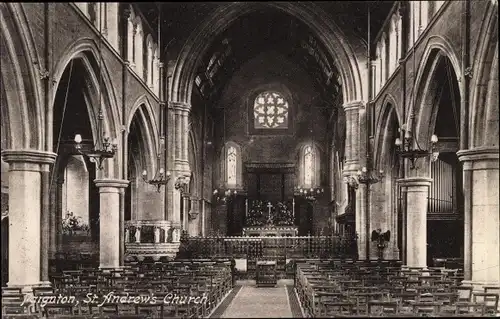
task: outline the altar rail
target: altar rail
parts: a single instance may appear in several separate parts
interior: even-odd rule
[[[354,258],[357,251],[355,239],[341,236],[296,236],[294,237],[190,237],[184,245],[183,253],[189,258],[203,258],[216,256],[219,257],[229,256],[239,258],[257,258],[265,256],[279,256],[289,258],[330,258],[335,257],[344,258]]]

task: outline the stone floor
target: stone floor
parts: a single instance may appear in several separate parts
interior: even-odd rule
[[[227,296],[233,299],[224,306],[220,305],[226,309],[221,309],[213,314],[210,318],[291,318],[301,316],[300,309],[297,305],[297,302],[293,288],[293,280],[279,280],[277,287],[267,287],[265,288],[257,287],[254,280],[247,280],[243,281],[238,281],[235,289],[239,290],[232,296]]]

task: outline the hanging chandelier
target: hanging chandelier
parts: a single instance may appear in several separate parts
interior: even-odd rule
[[[143,170],[142,175],[143,180],[147,183],[156,187],[157,187],[157,190],[158,194],[161,190],[161,187],[167,185],[170,179],[171,175],[170,171],[165,171],[161,164],[161,153],[158,153],[157,158],[157,170],[153,178],[148,180],[147,178],[148,174],[147,170]],[[165,141],[164,137],[161,137],[160,140],[160,152],[164,149]]]
[[[113,158],[117,150],[117,143],[115,139],[112,144],[109,137],[107,137],[103,129],[103,122],[104,118],[102,108],[102,59],[102,33],[99,28],[99,84],[99,109],[97,119],[97,135],[96,142],[91,150],[84,149],[82,146],[82,137],[80,134],[76,134],[74,140],[77,152],[89,158],[89,162],[95,163],[98,170],[102,170],[104,159]],[[101,11],[99,9],[100,19],[102,19],[101,15]]]
[[[435,161],[439,154],[436,145],[438,141],[438,138],[434,133],[431,137],[430,142],[431,146],[429,150],[425,150],[421,148],[418,142],[418,138],[414,139],[411,128],[405,123],[400,130],[400,133],[404,140],[403,142],[399,136],[395,141],[396,152],[401,158],[410,160],[410,169],[415,169],[416,160],[420,158],[424,158],[431,155],[431,161]],[[413,44],[412,48],[413,54],[413,79],[412,108],[412,112],[410,115],[410,125],[415,123],[413,120],[414,116],[414,112],[416,105],[416,64],[415,60],[416,56],[415,49],[415,42],[417,35],[415,27],[415,23],[413,23]],[[412,12],[413,16],[413,21],[415,21],[414,9]]]
[[[113,158],[117,150],[117,143],[111,143],[110,138],[105,135],[102,129],[103,121],[103,117],[102,110],[99,110],[98,119],[98,137],[94,146],[91,150],[87,150],[82,147],[82,137],[80,134],[76,134],[74,139],[75,145],[77,152],[89,158],[89,161],[96,164],[96,168],[99,170],[103,170],[103,165],[104,159],[109,158]]]
[[[300,186],[296,187],[295,188],[294,192],[295,196],[301,196],[308,200],[313,201],[314,201],[320,196],[324,193],[324,188],[318,187],[309,187],[311,188],[303,187],[298,187]]]
[[[232,198],[237,196],[238,194],[238,189],[232,188],[226,188],[228,189],[222,188],[218,188],[213,191],[213,193],[214,199],[217,201],[226,202]]]
[[[413,147],[413,136],[410,131],[406,130],[406,125],[403,125],[402,132],[403,137],[404,135],[404,143],[399,137],[395,139],[395,144],[397,148],[397,152],[400,157],[410,160],[410,168],[415,169],[415,164],[417,159],[429,156],[431,157],[431,161],[435,161],[439,155],[437,148],[438,137],[434,133],[431,137],[431,145],[430,150],[425,150],[420,148],[417,141],[415,140],[417,147]]]

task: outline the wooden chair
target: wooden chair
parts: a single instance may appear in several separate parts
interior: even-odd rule
[[[489,293],[475,292],[477,293],[473,293],[473,303],[478,303],[482,302],[483,304],[483,314],[496,314],[498,311],[499,299],[499,295],[495,293]],[[479,302],[478,299],[483,299]]]
[[[368,314],[371,315],[376,315],[378,314],[383,315],[391,313],[395,314],[399,312],[399,308],[398,303],[397,301],[373,301],[373,300],[368,302]]]
[[[336,302],[325,301],[323,304],[324,308],[324,313],[321,314],[325,316],[325,317],[329,317],[336,316],[339,314],[352,314],[354,313],[353,309],[354,305],[354,303],[346,301],[342,301]]]
[[[441,302],[429,301],[417,301],[412,305],[413,309],[413,313],[417,315],[424,314],[424,313],[429,315],[434,316],[439,313],[440,313],[442,304]]]

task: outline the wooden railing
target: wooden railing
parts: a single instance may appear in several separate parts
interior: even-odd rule
[[[355,241],[353,238],[338,236],[298,236],[294,237],[191,237],[181,244],[180,253],[187,258],[202,258],[218,256],[231,256],[237,258],[256,258],[264,256],[277,256],[291,258],[329,258],[338,257],[353,258],[357,250]]]

